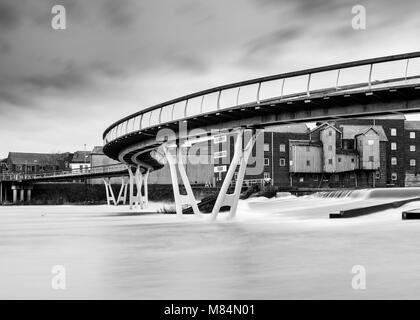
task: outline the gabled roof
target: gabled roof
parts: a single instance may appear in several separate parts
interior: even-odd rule
[[[343,137],[341,138],[349,140],[356,138],[354,137],[361,134],[366,134],[369,130],[373,129],[379,136],[379,140],[382,141],[388,141],[388,140],[382,126],[377,126],[357,125],[340,125],[340,129],[341,128],[343,133]]]
[[[337,132],[341,134],[341,131],[334,126],[330,123],[329,122],[325,122],[321,124],[315,128],[310,131],[310,133],[312,133],[318,130],[322,129],[327,126],[328,127],[330,127],[337,131]]]
[[[91,154],[94,155],[92,154],[97,155],[101,155],[105,154],[103,152],[103,147],[101,146],[95,146],[92,151]]]
[[[36,153],[29,153],[13,152],[9,152],[8,161],[13,164],[17,164],[24,165],[22,164],[54,165],[58,165],[58,161],[66,159],[65,158],[69,154],[58,154]]]
[[[90,152],[88,151],[76,151],[73,155],[73,157],[71,161],[73,163],[81,163],[90,162]]]
[[[356,136],[362,135],[366,135],[369,131],[373,131],[375,134],[379,135],[379,134],[373,127],[369,127],[355,135]]]

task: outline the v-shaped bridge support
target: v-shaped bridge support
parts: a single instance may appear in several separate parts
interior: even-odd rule
[[[145,209],[148,203],[148,179],[150,170],[148,168],[144,174],[141,171],[140,165],[137,165],[135,171],[130,167],[128,168],[129,176],[130,192],[129,201],[130,209],[136,208],[140,207],[140,209]],[[136,187],[136,194],[135,192],[134,184]]]
[[[182,216],[182,205],[190,205],[192,208],[195,215],[202,215],[197,205],[197,202],[193,193],[185,168],[183,161],[182,147],[179,147],[175,145],[169,146],[163,144],[163,149],[169,165],[173,189],[175,202],[176,212],[178,216]],[[187,194],[183,195],[180,194],[178,178],[178,170]]]
[[[106,190],[106,194],[107,204],[109,205],[113,204],[114,205],[118,205],[121,201],[122,205],[126,203],[127,193],[128,184],[125,178],[123,176],[121,186],[117,199],[115,199],[115,196],[110,182],[110,178],[108,178],[104,179],[105,188]]]
[[[238,202],[242,187],[248,160],[258,135],[258,133],[253,132],[250,139],[244,149],[243,144],[243,137],[245,129],[241,128],[235,131],[237,138],[235,143],[234,154],[229,167],[228,171],[221,188],[211,214],[212,218],[216,219],[222,206],[230,206],[229,218],[233,218],[236,214]],[[169,165],[174,195],[177,216],[182,216],[182,205],[190,205],[197,216],[202,214],[199,209],[188,178],[183,161],[182,147],[173,144],[171,145],[163,145],[163,149]],[[232,182],[233,178],[238,166],[239,166],[234,191],[231,195],[227,193]],[[180,195],[178,176],[178,171],[187,194],[185,195]]]

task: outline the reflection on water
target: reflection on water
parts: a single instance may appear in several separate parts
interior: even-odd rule
[[[420,266],[420,255],[417,244],[420,240],[420,221],[401,221],[401,211],[408,208],[420,208],[420,202],[411,203],[405,207],[355,219],[329,220],[328,213],[340,207],[362,200],[303,197],[299,198],[290,197],[285,199],[255,199],[240,203],[238,218],[234,221],[209,222],[207,217],[187,216],[181,219],[173,215],[151,214],[131,214],[127,207],[79,206],[0,207],[0,298],[24,298],[191,299],[252,299],[335,298],[420,298],[420,283],[418,273]],[[367,273],[367,291],[356,291],[351,288],[351,267],[357,264],[365,266]],[[66,269],[67,290],[58,291],[51,289],[51,267],[62,264]],[[155,209],[162,205],[153,204]]]

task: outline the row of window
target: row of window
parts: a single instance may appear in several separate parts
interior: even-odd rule
[[[281,152],[285,152],[286,150],[286,145],[284,144],[280,144],[279,147],[279,151]],[[264,143],[264,152],[269,152],[270,150],[270,144],[266,143]]]
[[[395,142],[391,142],[391,150],[395,150],[393,151],[397,150],[397,143]],[[414,145],[410,145],[409,149],[411,153],[412,152],[415,152],[416,150],[416,146]]]
[[[391,157],[391,165],[397,165],[397,158],[395,157]],[[416,166],[416,159],[410,159],[410,166]]]
[[[390,130],[391,136],[397,136],[397,129],[395,128],[391,128]],[[410,139],[415,139],[416,135],[416,133],[414,132],[410,132],[409,135]]]
[[[284,152],[286,151],[286,147],[285,144],[280,144],[279,147],[280,152]],[[264,150],[265,152],[269,152],[270,150],[270,144],[266,143],[264,145]],[[395,142],[391,142],[391,150],[397,150],[397,143]],[[411,152],[415,152],[416,150],[416,146],[414,145],[410,145],[410,150]],[[410,138],[415,138],[415,132],[410,132]],[[374,140],[368,140],[368,145],[374,145]],[[333,148],[330,144],[328,147],[329,152],[330,150],[331,152]],[[307,147],[307,151],[310,151],[310,149],[311,148]],[[362,145],[362,141],[359,141],[360,145]]]

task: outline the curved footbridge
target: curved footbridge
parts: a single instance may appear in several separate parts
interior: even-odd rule
[[[420,112],[420,52],[403,54],[350,62],[264,77],[230,84],[202,91],[165,102],[140,111],[117,121],[107,128],[103,134],[105,155],[128,165],[130,169],[131,187],[136,184],[138,190],[136,195],[131,191],[130,204],[142,203],[147,205],[147,178],[150,171],[161,169],[166,161],[170,168],[177,214],[181,216],[183,204],[191,206],[195,214],[200,214],[185,168],[182,155],[185,149],[198,142],[213,139],[218,136],[217,130],[228,132],[236,137],[233,157],[211,215],[216,218],[222,206],[230,206],[230,218],[235,215],[237,205],[249,156],[259,130],[275,125],[355,117]],[[179,189],[180,181],[185,187],[187,195],[181,195]],[[228,193],[230,183],[234,183],[234,193]],[[249,139],[244,138],[245,131],[249,131]],[[188,136],[194,130],[193,138]],[[141,193],[144,184],[146,192]],[[197,136],[198,127],[201,133]]]

